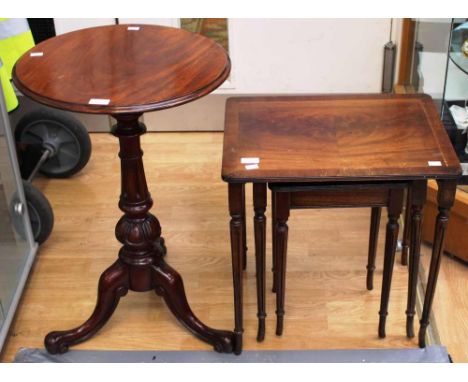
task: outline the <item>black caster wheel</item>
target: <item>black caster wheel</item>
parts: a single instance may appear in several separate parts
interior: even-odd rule
[[[47,198],[36,188],[30,183],[26,181],[23,181],[23,187],[30,221],[34,240],[40,244],[46,241],[52,231],[54,223],[54,218],[53,211]],[[16,230],[21,237],[26,237],[21,214],[20,215],[16,214],[12,214],[13,218],[13,224]],[[14,202],[12,204],[12,209],[17,203],[18,198],[13,198]]]
[[[75,118],[72,115],[59,111],[47,109],[39,109],[24,116],[18,123],[15,130],[15,137],[17,144],[41,146],[43,150],[48,150],[50,155],[38,170],[43,174],[49,177],[56,178],[63,178],[71,176],[81,170],[88,163],[91,153],[91,142],[86,128]]]

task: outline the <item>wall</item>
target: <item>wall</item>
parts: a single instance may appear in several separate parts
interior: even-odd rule
[[[264,20],[252,19],[245,20],[233,19],[230,26],[230,40],[232,44],[232,56],[234,71],[234,89],[225,90],[230,93],[299,93],[342,92],[379,92],[381,84],[383,51],[383,45],[388,41],[390,20],[360,19],[268,19]]]

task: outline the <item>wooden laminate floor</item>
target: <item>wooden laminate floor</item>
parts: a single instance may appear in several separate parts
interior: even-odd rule
[[[368,292],[365,287],[366,266],[370,209],[340,209],[293,211],[291,216],[286,288],[286,318],[284,335],[280,338],[274,335],[274,294],[267,292],[267,331],[264,343],[256,343],[256,305],[252,218],[251,187],[247,186],[248,267],[244,277],[245,309],[244,349],[340,349],[417,347],[416,340],[405,338],[405,321],[407,269],[396,262],[391,297],[386,339],[377,338],[377,329],[383,256],[384,218],[381,227],[374,291]],[[90,316],[95,304],[97,281],[102,271],[113,262],[119,249],[119,244],[114,236],[114,227],[121,214],[117,207],[120,183],[117,139],[107,134],[92,134],[93,152],[89,163],[81,173],[69,179],[37,178],[34,182],[49,198],[55,212],[55,228],[50,238],[40,249],[2,355],[2,361],[11,361],[20,347],[42,347],[45,334],[52,330],[68,329],[81,323]],[[220,178],[223,133],[149,133],[143,137],[144,158],[149,186],[154,199],[153,213],[159,218],[168,247],[167,261],[182,274],[191,308],[207,325],[224,329],[233,329],[233,307],[226,185]],[[208,345],[195,338],[174,319],[160,297],[152,293],[130,293],[122,300],[108,324],[92,339],[79,345],[75,349],[178,350],[210,349]],[[468,302],[466,297],[468,269],[445,257],[435,304],[441,341],[446,345],[455,361],[468,361]],[[270,226],[267,230],[267,269],[271,268]],[[267,272],[267,283],[271,286],[271,272]],[[427,253],[422,260],[427,262]]]

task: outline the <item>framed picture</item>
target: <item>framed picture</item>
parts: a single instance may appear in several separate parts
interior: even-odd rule
[[[229,53],[229,43],[228,22],[228,18],[180,18],[180,27],[190,32],[200,34],[213,40],[222,46]]]

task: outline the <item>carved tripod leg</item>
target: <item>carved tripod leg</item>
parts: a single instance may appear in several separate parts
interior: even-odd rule
[[[195,316],[190,307],[187,300],[183,283],[181,276],[161,258],[158,265],[153,265],[153,281],[155,286],[155,290],[157,294],[162,296],[173,314],[182,324],[196,336],[206,342],[210,343],[217,352],[232,353],[234,345],[234,336],[232,332],[213,329],[205,325]]]
[[[419,341],[419,346],[422,348],[426,346],[425,338],[426,330],[429,324],[429,317],[432,306],[441,260],[441,256],[443,252],[445,235],[449,218],[450,209],[454,202],[457,184],[456,180],[438,180],[438,194],[437,196],[439,212],[437,216],[435,228],[433,246],[428,280],[422,315],[420,322],[420,328],[418,337]]]
[[[257,297],[258,311],[257,315],[258,319],[258,326],[257,341],[262,342],[265,336],[265,317],[266,319],[265,296],[266,285],[265,278],[266,242],[266,219],[265,215],[267,194],[266,185],[265,183],[253,183],[253,197],[255,214],[254,219],[255,243],[256,269],[257,293]]]
[[[244,240],[243,242],[244,224],[242,214],[243,204],[244,184],[229,183],[228,188],[229,212],[231,217],[230,226],[231,249],[232,261],[233,284],[234,298],[234,305],[235,325],[234,329],[235,339],[235,345],[234,354],[240,354],[242,350],[243,324],[243,291],[242,278],[243,256]]]
[[[386,229],[386,237],[384,259],[383,279],[382,283],[381,302],[379,314],[380,315],[378,333],[380,338],[385,338],[385,330],[386,318],[388,314],[388,307],[391,285],[396,247],[399,227],[398,220],[402,210],[403,194],[403,189],[391,189],[389,192],[388,217],[388,221]]]
[[[406,323],[406,327],[407,337],[410,338],[414,337],[414,320],[418,277],[420,258],[421,230],[422,216],[422,209],[426,199],[427,181],[414,181],[407,193],[411,193],[411,195],[408,199],[409,204],[406,207],[409,212],[410,217],[409,221],[404,223],[411,227],[410,232],[410,241],[409,262],[408,297],[406,314],[407,318]]]
[[[410,242],[411,234],[411,221],[412,223],[411,216],[412,196],[412,192],[411,187],[407,189],[406,207],[405,212],[405,216],[403,236],[402,244],[401,265],[408,265],[408,258],[409,248],[411,241]]]
[[[127,293],[129,277],[127,265],[123,264],[118,260],[100,276],[98,290],[98,297],[96,306],[90,318],[83,324],[73,329],[65,331],[55,331],[48,334],[45,338],[45,347],[50,354],[65,353],[70,346],[83,342],[91,337],[108,321],[118,304],[120,298]]]
[[[381,215],[381,207],[372,207],[371,212],[370,232],[369,239],[368,262],[366,269],[367,269],[367,276],[366,285],[368,290],[373,290],[373,278],[375,267],[376,253],[378,241],[379,228]]]
[[[290,205],[290,193],[286,192],[278,192],[272,191],[275,195],[275,203],[273,207],[275,211],[274,231],[274,235],[273,239],[275,244],[276,272],[277,276],[276,291],[276,301],[277,307],[276,312],[277,318],[276,335],[280,336],[283,332],[284,319],[285,309],[284,311],[285,299],[286,264],[287,250],[288,230],[287,221],[289,217]]]

